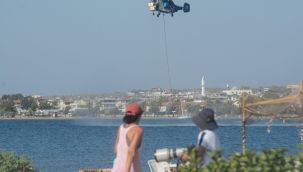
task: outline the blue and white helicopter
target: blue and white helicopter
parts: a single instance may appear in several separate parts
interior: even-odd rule
[[[157,17],[159,17],[161,13],[167,14],[171,14],[172,17],[174,13],[180,10],[183,10],[185,13],[190,12],[190,5],[188,3],[184,3],[183,7],[174,4],[173,0],[150,0],[152,1],[148,3],[149,10],[153,12],[153,15],[155,15],[155,11],[157,11],[158,12]]]

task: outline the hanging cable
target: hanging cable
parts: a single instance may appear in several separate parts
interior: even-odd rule
[[[169,85],[170,95],[169,102],[170,102],[172,107],[171,112],[173,116],[178,115],[177,113],[179,113],[178,110],[178,109],[179,108],[175,107],[179,105],[175,105],[174,96],[174,94],[172,88],[172,81],[171,77],[169,61],[168,50],[167,38],[166,27],[165,17],[163,13],[163,23],[164,37],[165,45],[164,49],[165,47],[165,52],[167,68],[167,72],[169,81]],[[180,106],[181,108],[181,103]]]
[[[163,23],[164,29],[163,27],[164,31],[164,35],[165,47],[165,54],[166,58],[167,70],[169,82],[169,87],[171,93],[172,91],[172,84],[170,70],[169,62],[168,51],[167,40],[166,29],[166,25],[164,15],[163,13]]]

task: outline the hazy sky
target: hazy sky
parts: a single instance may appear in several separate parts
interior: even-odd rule
[[[163,19],[153,16],[148,10],[147,4],[149,0],[127,0],[119,1],[111,0],[107,1],[103,0],[0,0],[0,94],[13,93],[52,95],[99,93],[121,91],[126,91],[134,89],[149,89],[155,87],[169,88],[169,82],[164,47]],[[292,83],[299,83],[303,78],[303,0],[187,0],[191,5],[191,13],[177,12],[173,18],[169,15],[165,16],[166,24],[169,61],[173,88],[199,88],[202,76],[205,76],[207,87],[241,86],[247,85],[251,86],[286,85]],[[182,5],[184,1],[180,0],[175,0],[176,4]]]

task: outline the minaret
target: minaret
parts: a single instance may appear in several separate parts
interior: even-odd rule
[[[203,76],[201,81],[201,85],[202,89],[201,87],[201,93],[202,97],[205,97],[205,87],[204,76]]]

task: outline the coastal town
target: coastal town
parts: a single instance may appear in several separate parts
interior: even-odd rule
[[[194,89],[172,89],[154,88],[147,90],[134,90],[126,92],[120,92],[96,95],[53,96],[27,95],[18,94],[2,95],[0,102],[0,114],[1,118],[64,118],[91,117],[113,118],[122,116],[126,105],[131,102],[139,102],[144,108],[144,117],[172,117],[185,118],[197,112],[204,107],[213,107],[216,111],[216,115],[220,118],[235,118],[240,117],[240,98],[242,94],[246,94],[267,99],[277,98],[297,93],[299,89],[299,85],[295,85],[263,87],[256,88],[244,87],[239,88],[226,86],[226,88],[206,88],[204,77],[202,77],[200,88]]]
[[[0,172],[182,172],[303,172],[303,80],[302,76],[303,50],[303,0],[285,1],[270,0],[242,1],[149,0],[145,1],[79,1],[0,0],[0,161]]]

